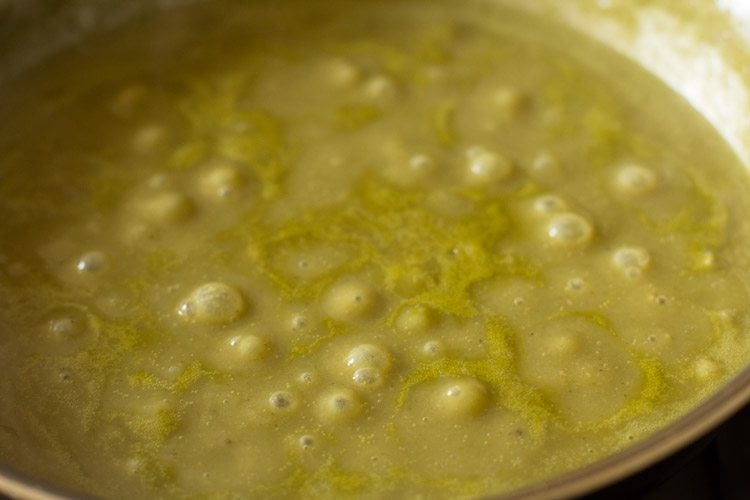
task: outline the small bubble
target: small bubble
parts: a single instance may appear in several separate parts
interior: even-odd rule
[[[364,93],[370,98],[374,100],[389,100],[394,98],[398,93],[398,89],[393,79],[385,75],[376,75],[369,79],[364,85]]]
[[[339,58],[335,58],[325,62],[324,70],[326,78],[330,84],[341,89],[350,87],[361,79],[362,73],[359,68],[352,63],[344,59]]]
[[[389,368],[391,364],[391,358],[389,353],[384,349],[376,345],[370,344],[362,344],[353,348],[348,354],[345,359],[346,365],[355,369],[369,367],[381,369],[385,370]]]
[[[409,162],[409,166],[414,172],[425,173],[425,174],[434,171],[435,167],[435,161],[431,157],[424,154],[418,154],[410,158]]]
[[[666,296],[662,295],[658,295],[654,297],[654,302],[658,305],[665,305],[668,303],[668,299]]]
[[[228,163],[217,163],[198,180],[198,186],[204,196],[209,198],[222,199],[226,199],[242,188],[245,181],[238,167]]]
[[[547,235],[554,243],[569,245],[581,245],[589,242],[593,235],[593,229],[590,223],[582,216],[578,214],[570,212],[566,212],[555,215],[551,220],[547,226]]]
[[[153,189],[157,189],[166,188],[169,184],[170,179],[167,175],[160,173],[152,176],[147,180],[146,184],[149,188]]]
[[[279,391],[272,394],[269,399],[269,402],[273,408],[282,410],[291,408],[294,402],[291,394],[285,391]]]
[[[314,381],[314,377],[313,373],[309,372],[304,372],[299,375],[299,381],[304,384],[308,385],[313,383],[312,382]]]
[[[318,402],[317,409],[319,418],[326,422],[340,422],[352,419],[362,412],[363,406],[356,393],[347,389],[339,389],[324,395]]]
[[[695,264],[697,268],[702,269],[712,269],[716,263],[715,253],[709,250],[705,250],[697,254],[695,258]]]
[[[535,178],[544,179],[549,179],[556,178],[559,173],[559,162],[551,153],[539,153],[533,161],[531,165],[531,173]]]
[[[466,156],[468,161],[467,170],[467,178],[470,183],[480,185],[490,184],[504,180],[510,176],[513,170],[513,164],[506,158],[481,146],[475,146],[470,148],[466,152]]]
[[[293,317],[291,321],[292,327],[295,330],[300,330],[304,329],[307,325],[308,321],[306,317],[301,315],[298,315]]]
[[[131,117],[138,109],[145,99],[148,94],[148,89],[144,86],[131,84],[118,92],[113,98],[109,106],[112,113],[121,118]]]
[[[533,210],[539,214],[546,215],[562,212],[568,208],[567,204],[561,197],[554,195],[542,195],[535,200],[533,204]]]
[[[299,443],[303,450],[304,449],[309,449],[315,446],[315,440],[313,436],[309,435],[304,435],[299,438]]]
[[[612,261],[616,267],[621,269],[630,277],[636,277],[640,275],[640,271],[646,268],[650,262],[650,256],[647,250],[640,247],[621,247],[616,250],[612,257]]]
[[[641,268],[635,267],[629,267],[624,269],[624,274],[629,278],[633,279],[639,277],[642,273]]]
[[[50,332],[56,336],[62,338],[70,337],[80,332],[81,328],[78,322],[74,319],[70,317],[62,317],[51,319],[48,324]]]
[[[189,302],[185,302],[180,305],[178,309],[178,313],[180,316],[188,318],[193,316],[193,307],[191,303]]]
[[[566,285],[566,289],[570,291],[582,291],[585,287],[585,283],[583,279],[579,278],[573,278],[568,281]]]
[[[144,466],[143,462],[140,458],[132,457],[127,459],[124,465],[126,471],[130,474],[135,474],[139,472]]]
[[[437,340],[432,340],[425,343],[422,348],[422,352],[425,356],[432,357],[440,357],[443,353],[443,346],[441,341]]]
[[[192,216],[195,211],[195,207],[190,198],[183,194],[171,191],[164,191],[155,193],[135,201],[135,209],[141,220],[152,224],[165,226],[181,222]]]
[[[413,305],[404,307],[397,317],[395,327],[401,333],[422,333],[429,329],[435,320],[430,310],[423,306],[417,305]]]
[[[219,282],[211,282],[197,287],[178,308],[178,314],[186,321],[217,324],[228,323],[238,318],[246,310],[246,302],[241,292],[232,286]]]
[[[705,357],[701,357],[696,360],[694,366],[694,373],[697,378],[705,380],[713,379],[717,377],[720,371],[719,366],[716,362],[710,359]]]
[[[106,263],[106,259],[103,253],[95,251],[91,252],[88,252],[80,257],[76,264],[76,268],[79,273],[96,273],[102,271],[104,268]]]
[[[644,194],[652,190],[657,186],[658,180],[656,174],[647,168],[636,164],[630,164],[620,168],[616,174],[615,180],[615,184],[619,190],[627,194],[635,196]]]
[[[154,153],[166,140],[167,136],[167,131],[165,127],[157,124],[151,124],[144,127],[137,131],[132,140],[132,147],[137,153],[144,154]]]
[[[360,386],[378,386],[382,381],[382,375],[378,369],[371,367],[365,367],[355,370],[352,376],[354,383]]]
[[[490,397],[489,393],[483,383],[473,378],[465,378],[454,380],[446,381],[446,385],[435,394],[434,403],[435,408],[445,415],[455,417],[466,417],[476,415],[483,411],[487,407]]]
[[[455,387],[451,387],[446,391],[446,395],[450,397],[459,397],[461,394],[461,388],[457,386],[453,386]]]
[[[327,290],[322,299],[322,308],[327,315],[336,320],[348,322],[364,319],[369,317],[380,310],[381,298],[379,291],[367,282],[354,279],[345,279],[335,284]]]
[[[500,87],[493,90],[489,97],[489,103],[495,107],[496,111],[504,118],[513,118],[523,109],[526,102],[525,96],[518,90],[514,88],[504,87]]]
[[[513,299],[513,305],[518,306],[522,306],[525,302],[525,300],[521,297],[517,297]]]
[[[386,144],[383,148],[392,149],[397,152],[392,153],[393,158],[386,160],[386,168],[384,172],[391,181],[403,187],[420,187],[430,180],[437,168],[437,163],[431,156],[421,153],[413,155],[406,160],[404,158],[406,154],[402,145],[397,142],[398,146],[391,144]]]
[[[246,335],[235,335],[228,340],[228,344],[232,349],[231,351],[238,361],[257,361],[266,358],[269,353],[271,347],[269,343],[264,339],[255,335],[248,334]]]

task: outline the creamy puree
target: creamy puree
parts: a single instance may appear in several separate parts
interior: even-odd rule
[[[505,492],[581,467],[639,440],[690,409],[748,361],[749,203],[746,172],[713,130],[677,96],[633,64],[562,28],[480,3],[407,2],[213,2],[145,16],[50,59],[35,71],[6,84],[0,99],[0,366],[0,455],[3,463],[67,487],[106,497],[459,497]]]

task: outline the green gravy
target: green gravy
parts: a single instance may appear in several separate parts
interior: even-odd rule
[[[210,2],[144,16],[113,32],[98,35],[5,85],[0,103],[0,366],[0,462],[69,488],[111,498],[164,497],[461,497],[508,492],[592,463],[648,435],[693,407],[744,366],[750,357],[747,332],[750,273],[749,182],[742,166],[713,130],[676,95],[635,65],[558,26],[478,2],[458,7],[452,2],[290,2]]]

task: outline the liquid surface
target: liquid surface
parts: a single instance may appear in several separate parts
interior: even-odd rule
[[[0,455],[2,462],[72,488],[108,497],[454,497],[506,492],[575,469],[626,447],[684,413],[744,366],[748,358],[748,180],[737,160],[700,117],[646,73],[575,35],[513,12],[412,2],[314,4],[290,1],[268,7],[228,1],[148,17],[61,55],[2,92],[0,134],[0,254]]]

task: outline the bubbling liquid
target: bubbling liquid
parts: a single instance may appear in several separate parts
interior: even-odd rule
[[[161,497],[465,497],[504,493],[566,473],[616,452],[661,428],[709,395],[750,360],[748,178],[734,156],[700,117],[643,70],[559,26],[509,10],[436,2],[240,2],[220,0],[149,15],[88,41],[85,50],[61,54],[0,92],[0,199],[0,361],[0,461],[52,482],[108,498]]]

